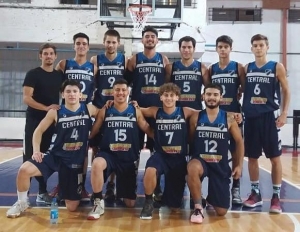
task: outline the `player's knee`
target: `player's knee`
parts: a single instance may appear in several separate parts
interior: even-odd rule
[[[281,165],[281,163],[280,156],[277,156],[279,157],[270,158],[271,164],[272,166]]]
[[[215,207],[215,211],[217,215],[218,216],[222,216],[226,215],[227,211],[229,210],[224,208]]]
[[[92,165],[92,171],[103,171],[106,167],[107,165],[105,159],[102,158],[102,157],[98,157],[94,159]]]
[[[26,162],[24,163],[23,163],[19,169],[18,175],[23,176],[23,177],[26,176],[32,177],[34,173],[34,170],[32,170],[36,167],[30,162]]]
[[[135,205],[135,200],[129,199],[124,199],[124,201],[125,205],[129,208],[133,208]]]
[[[79,201],[66,201],[66,207],[68,211],[73,212],[77,210],[79,203]]]

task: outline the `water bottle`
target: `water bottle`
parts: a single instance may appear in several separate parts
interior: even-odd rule
[[[50,224],[58,224],[58,218],[59,214],[58,209],[58,205],[56,201],[56,198],[53,198],[52,200],[50,212]]]

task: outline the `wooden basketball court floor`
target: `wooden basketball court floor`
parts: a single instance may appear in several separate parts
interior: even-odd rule
[[[22,162],[21,156],[22,152],[21,148],[16,148],[0,147],[0,171],[1,175],[0,188],[0,232],[26,231],[63,231],[96,231],[121,232],[130,231],[155,232],[162,231],[166,232],[215,231],[230,231],[244,232],[273,231],[300,232],[300,176],[298,171],[300,171],[299,154],[285,149],[282,159],[283,167],[283,175],[284,181],[282,186],[281,197],[283,213],[279,215],[269,214],[270,199],[272,192],[269,161],[263,157],[260,158],[260,182],[264,203],[262,207],[258,207],[252,210],[246,209],[242,207],[232,207],[228,213],[223,217],[215,216],[213,210],[205,210],[204,214],[205,218],[202,224],[191,224],[189,221],[191,211],[189,208],[189,194],[187,189],[185,195],[184,205],[182,209],[179,213],[172,213],[165,207],[155,208],[152,220],[140,220],[139,216],[144,200],[143,196],[142,179],[143,170],[139,170],[138,187],[138,197],[136,207],[132,209],[128,209],[116,204],[110,207],[106,207],[105,213],[99,220],[93,221],[86,220],[86,216],[92,205],[89,203],[82,204],[80,208],[76,212],[70,213],[63,207],[59,208],[59,225],[50,225],[49,218],[49,208],[43,205],[37,206],[35,200],[37,189],[37,184],[35,180],[32,182],[30,198],[31,206],[21,217],[14,219],[6,218],[6,211],[17,199],[15,183],[16,174],[19,167]],[[247,162],[245,159],[244,164],[243,176],[241,180],[241,196],[245,201],[250,191],[250,185],[247,167]],[[55,186],[57,178],[55,175],[48,180],[48,190]],[[141,162],[140,167],[144,166],[147,156],[141,155]],[[86,187],[91,192],[90,180],[88,175]],[[206,192],[205,182],[203,188],[204,196]]]

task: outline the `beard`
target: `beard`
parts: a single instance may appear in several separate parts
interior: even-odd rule
[[[155,48],[157,46],[155,45],[144,45],[144,48],[150,50]]]
[[[220,103],[221,102],[215,102],[215,105],[209,105],[205,100],[205,106],[210,109],[214,109],[218,107],[219,107]]]

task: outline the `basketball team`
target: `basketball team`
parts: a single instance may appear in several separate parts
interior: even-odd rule
[[[286,123],[290,94],[284,66],[280,63],[267,60],[268,38],[260,33],[251,38],[251,49],[256,60],[245,65],[229,59],[233,41],[228,35],[222,35],[216,39],[216,50],[220,60],[208,67],[193,58],[196,44],[195,39],[189,36],[182,37],[178,42],[181,59],[170,64],[167,57],[157,52],[158,34],[157,29],[147,25],[142,32],[143,51],[128,58],[117,52],[120,42],[120,34],[114,29],[107,30],[103,39],[105,52],[86,60],[89,49],[89,37],[82,32],[73,36],[75,54],[74,58],[61,60],[54,68],[54,63],[57,57],[55,45],[45,43],[39,50],[41,66],[31,70],[26,75],[23,85],[23,101],[27,105],[23,162],[18,172],[16,181],[18,200],[5,214],[10,218],[19,217],[29,206],[28,194],[32,176],[37,179],[39,186],[36,202],[51,204],[53,196],[64,202],[69,211],[75,211],[81,201],[93,200],[93,206],[87,216],[89,220],[98,220],[105,210],[105,201],[113,201],[118,198],[128,207],[135,207],[138,169],[140,154],[144,147],[145,133],[147,138],[146,147],[152,152],[146,163],[143,181],[145,196],[144,206],[140,214],[140,219],[152,219],[154,201],[170,208],[174,213],[180,211],[186,183],[190,191],[192,210],[190,221],[194,223],[202,223],[204,207],[212,207],[217,215],[222,216],[226,214],[231,204],[252,208],[263,205],[260,189],[258,160],[262,153],[271,160],[273,192],[271,198],[270,213],[281,213],[280,194],[282,178],[280,128]],[[248,169],[250,178],[251,192],[247,200],[243,202],[240,195],[240,179],[243,165],[244,155],[248,158]],[[89,147],[93,149],[91,175],[91,181],[93,193],[89,195],[85,188]],[[47,191],[47,180],[54,172],[58,172],[57,188],[50,195]],[[202,195],[202,180],[208,178],[207,196]],[[164,186],[159,185],[164,174]],[[101,192],[106,182],[106,193]]]

